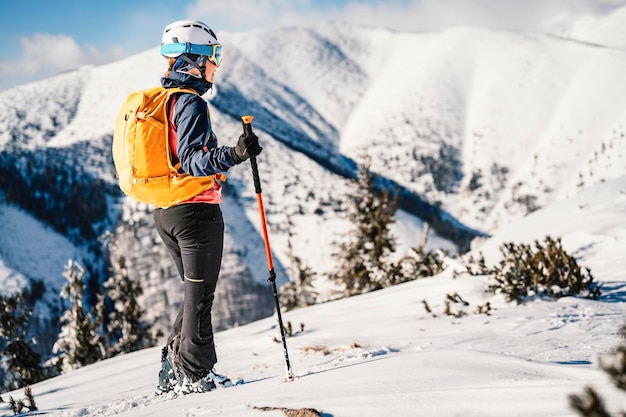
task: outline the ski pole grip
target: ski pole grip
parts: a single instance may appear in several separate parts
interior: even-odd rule
[[[256,194],[261,194],[262,192],[256,157],[254,155],[249,159],[252,167],[253,177],[255,189]],[[254,117],[254,116],[250,115],[242,116],[243,131],[245,135],[249,135],[253,134],[252,124],[251,123]]]
[[[243,128],[244,134],[249,135],[253,134],[252,125],[251,123],[254,117],[255,116],[249,115],[247,115],[242,117]]]

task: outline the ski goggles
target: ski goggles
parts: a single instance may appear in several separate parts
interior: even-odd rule
[[[172,44],[162,44],[160,50],[161,55],[172,54],[190,54],[206,56],[208,61],[217,66],[221,65],[222,59],[222,44],[204,45],[185,43],[176,43]]]

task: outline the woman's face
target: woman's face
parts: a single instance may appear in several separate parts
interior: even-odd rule
[[[216,70],[217,70],[218,66],[217,66],[208,60],[206,60],[206,64],[205,77],[206,81],[213,83]]]
[[[215,73],[217,69],[219,67],[212,63],[208,60],[206,60],[205,63],[205,80],[211,83],[215,82],[214,81]],[[193,68],[188,71],[188,73],[198,76],[200,76],[201,72],[198,68]]]

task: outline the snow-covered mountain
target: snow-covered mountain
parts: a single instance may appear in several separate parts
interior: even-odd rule
[[[291,261],[288,247],[319,274],[318,286],[325,287],[324,276],[334,267],[334,246],[351,224],[345,217],[345,199],[354,189],[349,179],[364,156],[370,155],[374,171],[403,189],[402,210],[398,214],[395,228],[403,249],[421,242],[424,220],[431,225],[430,247],[467,250],[472,237],[493,234],[532,212],[626,173],[626,85],[620,81],[626,65],[625,50],[552,36],[460,27],[433,33],[405,33],[340,23],[326,23],[311,27],[295,27],[245,33],[220,33],[226,55],[209,102],[217,136],[223,144],[233,145],[241,130],[240,116],[251,113],[264,148],[259,164],[270,235],[280,282],[286,282]],[[94,276],[106,275],[106,251],[97,237],[110,229],[136,278],[144,284],[143,304],[151,318],[166,328],[181,299],[172,265],[153,228],[150,209],[122,198],[116,188],[109,147],[116,113],[127,93],[156,84],[166,65],[156,48],[106,66],[92,66],[0,92],[0,155],[1,183],[7,216],[34,216],[22,226],[36,233],[27,240],[17,231],[15,243],[1,246],[0,290],[4,293],[42,281],[47,288],[35,316],[54,325],[56,319],[49,306],[58,305],[59,278],[69,256],[93,266]],[[245,165],[229,171],[224,208],[227,232],[224,266],[216,301],[216,328],[224,328],[270,315],[274,306],[265,282],[267,268],[250,171]],[[41,269],[23,253],[38,253],[53,240],[74,250],[45,252],[50,264]],[[0,235],[9,235],[9,224],[1,223]]]

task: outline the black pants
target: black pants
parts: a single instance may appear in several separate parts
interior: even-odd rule
[[[217,361],[211,318],[211,310],[220,269],[223,249],[224,227],[222,215],[219,205],[200,203],[188,203],[165,209],[156,209],[154,214],[157,231],[172,256],[184,285],[184,302],[175,321],[170,341],[180,332],[180,343],[179,348],[181,364],[188,375],[192,377],[202,377],[209,372]]]

